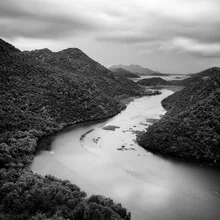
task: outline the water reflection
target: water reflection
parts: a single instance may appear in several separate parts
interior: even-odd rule
[[[72,130],[61,133],[54,138],[52,145],[54,153],[52,156],[49,152],[42,152],[36,156],[31,169],[43,175],[47,174],[51,174],[63,179],[68,179],[79,186],[89,194],[103,194],[112,198],[116,201],[120,202],[132,212],[133,219],[214,219],[220,219],[220,200],[219,196],[220,188],[220,172],[212,168],[206,168],[191,164],[185,163],[163,158],[146,151],[137,145],[135,141],[135,136],[137,132],[146,128],[150,123],[145,119],[159,119],[165,112],[160,103],[162,99],[171,94],[173,92],[166,90],[162,90],[162,95],[137,99],[130,103],[126,109],[118,115],[113,118],[101,123],[78,126]],[[111,125],[117,126],[117,128],[106,130],[102,127]]]
[[[165,80],[182,80],[190,77],[190,75],[184,74],[169,74],[171,75],[164,76],[160,76],[144,75],[140,76],[140,78],[130,78],[130,80],[134,80],[132,81],[136,82],[142,79],[146,79],[155,77],[159,77]]]

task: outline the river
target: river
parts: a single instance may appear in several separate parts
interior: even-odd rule
[[[115,202],[119,202],[130,211],[132,215],[132,219],[139,220],[202,220],[220,220],[220,171],[214,168],[201,166],[197,164],[188,163],[155,155],[145,150],[136,144],[135,139],[136,133],[143,130],[151,123],[153,119],[159,119],[161,115],[165,114],[165,111],[161,105],[161,100],[173,93],[169,90],[163,89],[161,95],[155,96],[138,98],[129,103],[126,109],[114,117],[104,121],[96,123],[87,123],[79,125],[61,132],[53,137],[51,152],[46,151],[42,151],[37,154],[30,168],[35,172],[43,175],[50,174],[62,179],[67,179],[76,184],[89,195],[94,194],[101,194],[112,198]]]

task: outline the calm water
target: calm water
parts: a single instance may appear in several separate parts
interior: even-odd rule
[[[55,136],[52,145],[52,152],[42,151],[36,156],[31,167],[32,170],[43,175],[50,174],[63,179],[67,179],[80,186],[82,190],[86,191],[88,195],[95,194],[102,194],[115,200],[130,210],[132,214],[132,219],[167,220],[220,220],[220,171],[213,168],[206,168],[188,163],[178,162],[171,159],[166,159],[155,155],[139,147],[135,142],[135,132],[140,131],[150,124],[148,119],[159,119],[165,112],[160,103],[162,99],[173,93],[168,90],[162,90],[162,94],[158,96],[138,98],[131,102],[125,110],[116,116],[104,122],[94,124],[80,125],[71,130],[63,132]],[[118,126],[111,130],[105,130],[102,128],[111,125]]]
[[[159,77],[165,80],[182,80],[187,78],[190,77],[189,75],[185,74],[171,74],[167,76],[152,76],[148,75],[146,76],[142,76],[139,78],[131,78],[131,81],[132,79],[135,83],[136,82],[142,79],[148,78]]]

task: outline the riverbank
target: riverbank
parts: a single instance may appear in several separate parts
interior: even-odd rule
[[[74,129],[74,127],[79,125],[80,124],[89,124],[98,123],[102,121],[106,120],[118,114],[125,109],[126,109],[127,105],[128,104],[132,101],[137,98],[140,98],[146,96],[150,96],[159,95],[162,93],[158,91],[151,91],[146,90],[142,95],[143,96],[133,96],[125,98],[119,100],[123,105],[122,104],[121,109],[117,112],[106,117],[96,117],[96,119],[90,120],[76,120],[75,122],[69,123],[64,124],[64,123],[58,125],[58,127],[54,129],[54,128],[51,129],[49,133],[43,134],[43,135],[39,137],[41,138],[37,137],[37,148],[35,152],[36,153],[37,153],[42,150],[46,150],[50,151],[51,150],[50,145],[51,142],[54,135],[55,135],[59,132],[67,131],[69,129]]]
[[[175,92],[182,91],[180,90],[184,89],[184,86],[180,86],[168,85],[158,85],[154,86],[146,86],[147,89],[155,89],[156,90],[167,89],[172,91]]]
[[[90,212],[89,219],[94,219],[96,215],[105,219],[107,215],[112,219],[130,219],[130,213],[119,204],[114,203],[110,198],[106,198],[102,196],[89,196],[77,186],[66,180],[61,180],[50,175],[41,176],[38,174],[32,172],[29,167],[37,153],[42,150],[50,150],[51,148],[50,142],[55,134],[69,129],[80,124],[87,123],[85,120],[76,120],[70,123],[60,123],[56,122],[42,124],[42,129],[33,129],[22,131],[17,131],[13,133],[7,133],[0,137],[2,138],[8,139],[8,141],[1,142],[0,155],[0,164],[2,168],[0,174],[0,211],[1,209],[0,219],[2,216],[5,220],[14,219],[29,219],[30,217],[45,219],[47,215],[55,218],[57,211],[61,212],[59,216],[61,216],[65,219],[74,219],[74,216],[81,216],[80,219],[84,219],[84,217],[86,210]],[[122,104],[119,112],[111,112],[105,117],[99,115],[96,119],[104,120],[117,114],[127,107]],[[44,144],[38,145],[41,140],[47,141]],[[89,121],[94,123],[95,119]],[[56,195],[53,195],[55,189]],[[51,194],[54,198],[51,200]],[[90,203],[95,205],[91,207]],[[47,118],[48,122],[51,118]],[[43,215],[41,210],[44,210]],[[59,195],[59,198],[55,196]]]
[[[220,81],[219,77],[209,77],[211,78],[202,79],[180,91],[163,100],[162,104],[167,111],[166,115],[161,120],[149,127],[147,131],[140,135],[137,139],[138,143],[146,149],[155,152],[159,152],[162,154],[169,155],[186,159],[187,161],[192,160],[204,165],[219,166],[220,162],[220,155],[219,140],[220,136],[219,132],[220,104],[219,100],[220,96],[220,91],[219,89]]]
[[[146,88],[145,87],[144,85],[143,88],[145,88],[145,90],[145,92],[140,96],[133,96],[125,98],[119,99],[120,101],[121,102],[126,105],[130,103],[132,101],[137,98],[140,98],[146,96],[150,96],[159,95],[162,93],[156,89],[152,88]]]
[[[112,117],[113,117],[118,114],[126,108],[126,105],[121,111],[115,114],[111,115],[107,117],[101,117],[93,120],[83,121],[76,121],[71,123],[65,124],[63,124],[56,129],[52,130],[52,132],[45,134],[39,138],[37,140],[37,149],[35,152],[36,155],[39,151],[45,151],[43,150],[50,151],[51,149],[51,142],[52,142],[55,135],[61,132],[66,132],[73,129],[77,126],[87,124],[92,124],[101,122],[106,120]]]
[[[178,162],[193,164],[193,165],[203,167],[210,167],[218,169],[220,169],[220,163],[218,162],[214,162],[214,161],[207,158],[208,159],[203,159],[195,157],[190,156],[192,155],[180,154],[175,153],[177,152],[168,151],[161,149],[157,148],[145,147],[142,142],[142,136],[143,136],[145,132],[139,132],[137,135],[136,140],[138,144],[146,150],[160,157],[168,160],[172,160]],[[159,121],[160,120],[156,121],[159,122]]]
[[[219,172],[215,169],[197,166],[193,164],[158,156],[146,151],[135,142],[136,131],[140,131],[153,122],[153,119],[159,119],[165,112],[161,105],[161,100],[173,93],[167,90],[163,90],[161,95],[150,97],[144,97],[136,99],[129,103],[126,109],[117,115],[101,123],[87,124],[77,126],[73,129],[57,134],[53,140],[52,145],[53,155],[46,151],[40,152],[35,158],[32,164],[31,169],[42,175],[50,174],[63,179],[68,179],[79,186],[90,195],[94,194],[102,194],[113,199],[117,202],[120,202],[131,211],[133,220],[146,219],[146,215],[149,219],[168,220],[173,219],[177,216],[182,220],[188,218],[188,213],[192,213],[191,219],[197,219],[206,220],[208,217],[214,220],[219,220],[218,210],[219,199],[215,196],[213,196],[213,192],[220,192],[219,185],[220,177]],[[113,125],[115,129],[103,129],[103,127]]]

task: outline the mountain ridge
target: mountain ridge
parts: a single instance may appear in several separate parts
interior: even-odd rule
[[[92,83],[103,90],[107,95],[112,96],[119,97],[122,95],[124,90],[124,95],[126,94],[130,96],[135,96],[142,93],[143,89],[133,82],[118,75],[117,76],[109,70],[100,64],[89,57],[83,52],[77,48],[69,48],[56,52],[52,52],[37,50],[26,52],[27,55],[36,59],[42,62],[50,67],[55,67],[59,69],[77,77],[85,77]]]
[[[9,53],[21,52],[20,50],[16,48],[12,45],[0,38],[0,53],[6,53],[4,54]]]
[[[70,64],[66,56],[62,57],[70,66],[61,65],[60,56],[57,62],[53,56],[51,63],[46,62],[49,58],[49,51],[45,50],[38,52],[39,56],[37,60],[30,52],[22,52],[6,42],[2,40],[0,43],[0,84],[1,88],[0,93],[1,97],[0,102],[0,194],[0,218],[5,220],[14,219],[58,219],[62,220],[67,219],[109,219],[111,220],[130,219],[130,213],[119,204],[115,204],[111,199],[96,195],[88,197],[79,187],[66,180],[64,181],[51,176],[43,177],[32,172],[28,168],[38,150],[38,141],[43,137],[54,134],[67,126],[82,122],[106,118],[115,115],[125,108],[126,106],[113,97],[121,94],[127,95],[136,94],[142,91],[124,78],[115,78],[109,70],[102,72],[97,64],[87,58],[92,63],[87,63],[87,61],[77,62],[78,69],[82,66],[81,70],[74,74]],[[93,71],[97,71],[96,76],[101,78],[102,86],[93,82],[96,79],[88,76],[87,68],[83,65],[93,65]],[[109,90],[102,91],[103,86],[109,86],[113,93],[107,94]],[[75,55],[86,57],[78,51]],[[113,84],[117,86],[117,90],[115,93]],[[62,52],[70,54],[73,50]],[[131,92],[127,93],[128,87],[131,87]],[[51,64],[56,61],[57,67]],[[72,71],[66,71],[69,67]],[[120,83],[122,79],[126,82]],[[127,85],[127,89],[123,88]]]
[[[183,86],[187,86],[191,85],[195,83],[198,83],[196,82],[204,77],[208,77],[219,76],[220,74],[220,67],[212,67],[210,68],[209,68],[200,72],[192,74],[191,75],[190,77],[182,80],[171,80],[170,82],[173,84]]]
[[[140,134],[137,138],[138,143],[146,149],[154,152],[196,161],[207,164],[220,164],[220,150],[219,146],[220,140],[220,75],[213,73],[213,68],[204,71],[205,78],[201,77],[197,82],[192,83],[182,90],[173,94],[162,101],[162,105],[167,111],[164,117],[149,127],[147,131]]]
[[[111,69],[111,71],[115,74],[119,76],[122,76],[126,78],[140,78],[140,76],[136,74],[121,68],[114,68],[116,69]]]
[[[110,69],[121,68],[136,74],[141,75],[149,75],[156,72],[157,71],[154,71],[150,69],[143,67],[139,65],[133,64],[128,65],[118,64],[119,65],[114,65],[110,67]]]
[[[165,80],[160,77],[151,77],[153,78],[148,78],[142,79],[138,81],[137,80],[137,84],[148,86],[163,85],[172,85],[169,81]]]

